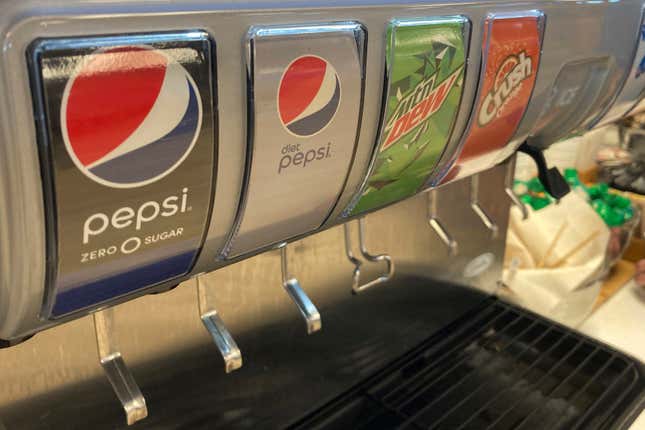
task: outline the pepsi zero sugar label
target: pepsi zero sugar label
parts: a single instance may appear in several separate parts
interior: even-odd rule
[[[194,31],[162,34],[39,40],[32,45],[30,55],[33,82],[38,92],[35,96],[47,214],[48,244],[48,284],[44,315],[54,317],[90,307],[125,294],[188,274],[202,245],[209,217],[215,167],[215,117],[212,92],[213,54],[210,40],[205,33]]]
[[[315,230],[324,222],[335,205],[342,190],[354,154],[360,117],[363,83],[364,32],[359,24],[352,22],[278,27],[252,27],[248,37],[249,46],[247,62],[251,95],[249,108],[249,149],[246,187],[234,231],[222,254],[226,257],[232,257]]]
[[[424,19],[395,20],[388,26],[386,50],[386,103],[376,150],[368,178],[346,213],[355,215],[381,207],[415,194],[433,170],[451,135],[461,99],[463,84],[469,26],[468,20],[461,16]]]

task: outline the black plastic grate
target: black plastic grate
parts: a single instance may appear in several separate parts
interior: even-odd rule
[[[608,429],[624,426],[642,410],[645,399],[645,382],[642,365],[629,357],[553,322],[495,299],[485,301],[482,307],[461,318],[392,364],[299,422],[292,428],[349,429]]]

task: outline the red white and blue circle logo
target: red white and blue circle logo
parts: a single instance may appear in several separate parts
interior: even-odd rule
[[[202,107],[199,91],[193,79],[183,66],[159,50],[146,46],[126,46],[98,50],[85,57],[67,83],[63,95],[61,110],[61,130],[66,147],[75,164],[86,176],[103,185],[118,188],[131,188],[149,184],[169,174],[183,162],[193,148],[200,132],[202,120]]]
[[[318,56],[306,55],[297,58],[288,65],[281,78],[278,94],[278,111],[282,123],[289,132],[299,137],[308,137],[319,133],[332,121],[339,107],[341,96],[340,82],[336,70],[328,61]]]

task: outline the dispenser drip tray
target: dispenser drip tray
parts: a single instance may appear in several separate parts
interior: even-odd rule
[[[313,429],[559,429],[595,429],[626,428],[643,409],[645,398],[645,382],[643,366],[640,362],[565,327],[496,299],[489,299],[480,307],[456,321],[380,371],[295,424],[292,428]]]

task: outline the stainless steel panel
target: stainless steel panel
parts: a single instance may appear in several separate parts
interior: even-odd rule
[[[398,267],[393,280],[357,295],[351,293],[354,266],[345,257],[342,225],[290,244],[289,262],[325,321],[321,332],[307,337],[300,316],[282,287],[279,252],[264,253],[201,277],[214,305],[244,355],[244,366],[229,375],[224,372],[221,355],[199,319],[196,281],[187,281],[168,293],[143,297],[114,308],[114,336],[145,398],[149,416],[136,425],[145,428],[276,428],[287,424],[307,410],[336,395],[412,347],[478,303],[483,296],[451,283],[442,283],[434,277],[468,284],[486,294],[493,292],[500,277],[509,202],[503,191],[505,166],[481,174],[480,203],[499,226],[501,234],[494,240],[470,207],[468,180],[454,183],[439,189],[439,213],[461,248],[458,257],[450,257],[427,223],[427,196],[423,194],[366,216],[366,245],[373,253],[388,252]],[[127,426],[120,405],[98,363],[92,318],[88,316],[43,332],[16,347],[0,350],[0,420],[8,430],[33,428],[112,429]],[[363,266],[366,279],[375,277],[386,267],[385,263]],[[473,260],[486,262],[472,270]]]

